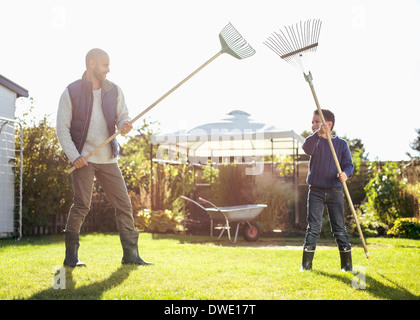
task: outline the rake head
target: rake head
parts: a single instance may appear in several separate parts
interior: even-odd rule
[[[222,46],[221,53],[227,53],[233,56],[238,59],[243,59],[251,56],[255,54],[255,51],[247,42],[241,35],[233,26],[230,22],[229,24],[225,26],[221,32],[220,31],[219,38]]]
[[[278,32],[273,32],[271,37],[270,37],[263,43],[267,46],[284,60],[289,63],[299,68],[303,71],[304,70],[303,61],[307,54],[316,51],[321,27],[321,20],[309,20],[308,21],[297,23],[294,25],[286,27]]]

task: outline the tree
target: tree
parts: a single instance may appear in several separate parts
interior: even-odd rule
[[[410,145],[411,148],[419,154],[417,155],[412,156],[408,151],[407,154],[411,159],[420,159],[420,128],[415,130],[416,131],[418,135],[417,137]]]
[[[366,153],[366,150],[363,143],[361,139],[357,138],[353,139],[350,139],[345,136],[343,136],[343,139],[347,141],[350,151],[352,155],[353,156],[358,155],[356,156],[360,158],[360,161],[367,161],[368,159],[368,153]]]

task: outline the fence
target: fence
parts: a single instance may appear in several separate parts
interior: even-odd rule
[[[85,219],[81,228],[81,232],[91,232],[108,231],[112,231],[113,226],[109,227],[109,220],[107,225],[109,229],[105,230],[104,221],[107,218],[103,216],[109,211],[109,206],[107,205],[106,196],[104,193],[99,193],[95,192],[92,197],[91,209]],[[24,235],[38,235],[57,234],[62,233],[65,228],[68,214],[55,214],[51,216],[50,224],[46,225],[38,226],[34,226],[25,228],[23,232]]]

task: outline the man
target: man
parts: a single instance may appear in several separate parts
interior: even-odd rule
[[[341,266],[341,271],[352,271],[351,247],[349,241],[349,237],[345,226],[344,215],[344,200],[342,188],[342,183],[346,181],[353,173],[353,165],[350,151],[347,142],[335,136],[331,138],[342,171],[341,175],[337,173],[337,168],[327,140],[327,135],[330,135],[335,123],[335,116],[331,111],[323,109],[322,113],[324,116],[326,123],[322,123],[318,110],[314,111],[312,122],[312,128],[313,134],[306,139],[302,147],[306,154],[310,155],[310,160],[307,181],[309,185],[309,189],[307,201],[307,220],[308,224],[305,239],[301,271],[312,269],[312,263],[317,241],[320,235],[324,208],[327,207],[332,231],[340,252]]]
[[[131,203],[122,175],[117,163],[118,149],[116,138],[106,145],[87,160],[85,157],[95,150],[115,132],[116,126],[123,134],[127,134],[132,128],[123,94],[119,87],[106,79],[109,70],[110,60],[108,54],[103,50],[95,48],[89,51],[86,56],[86,70],[81,79],[70,84],[64,91],[60,99],[57,115],[56,131],[60,143],[66,155],[76,169],[72,174],[74,197],[74,201],[69,213],[65,230],[65,245],[66,251],[64,265],[73,267],[86,265],[78,259],[79,238],[80,230],[84,220],[90,209],[94,178],[95,177],[106,193],[115,209],[116,220],[123,249],[122,263],[129,263],[141,265],[151,264],[141,259],[138,252],[138,232],[135,228]]]

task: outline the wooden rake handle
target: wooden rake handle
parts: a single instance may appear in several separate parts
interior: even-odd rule
[[[176,85],[166,93],[148,107],[129,122],[132,124],[140,118],[154,107],[177,89],[183,84],[191,78],[219,56],[224,52],[220,51],[207,61],[188,76]],[[121,130],[118,130],[97,148],[84,158],[87,160],[95,154],[106,145],[110,142],[121,133]],[[73,166],[66,172],[69,174],[73,172],[73,171],[77,169]]]
[[[346,195],[352,213],[355,220],[358,232],[360,236],[365,253],[367,259],[369,259],[369,253],[365,241],[359,222],[357,216],[346,182],[342,182],[344,191]],[[323,123],[326,123],[325,119],[320,106],[314,87],[312,81],[312,77],[309,73],[309,75],[305,75],[305,78],[309,84],[311,89],[312,94],[316,104],[318,112],[320,116]],[[342,172],[334,147],[332,143],[331,137],[330,133],[327,133],[327,137],[330,149],[339,174],[343,173]]]

